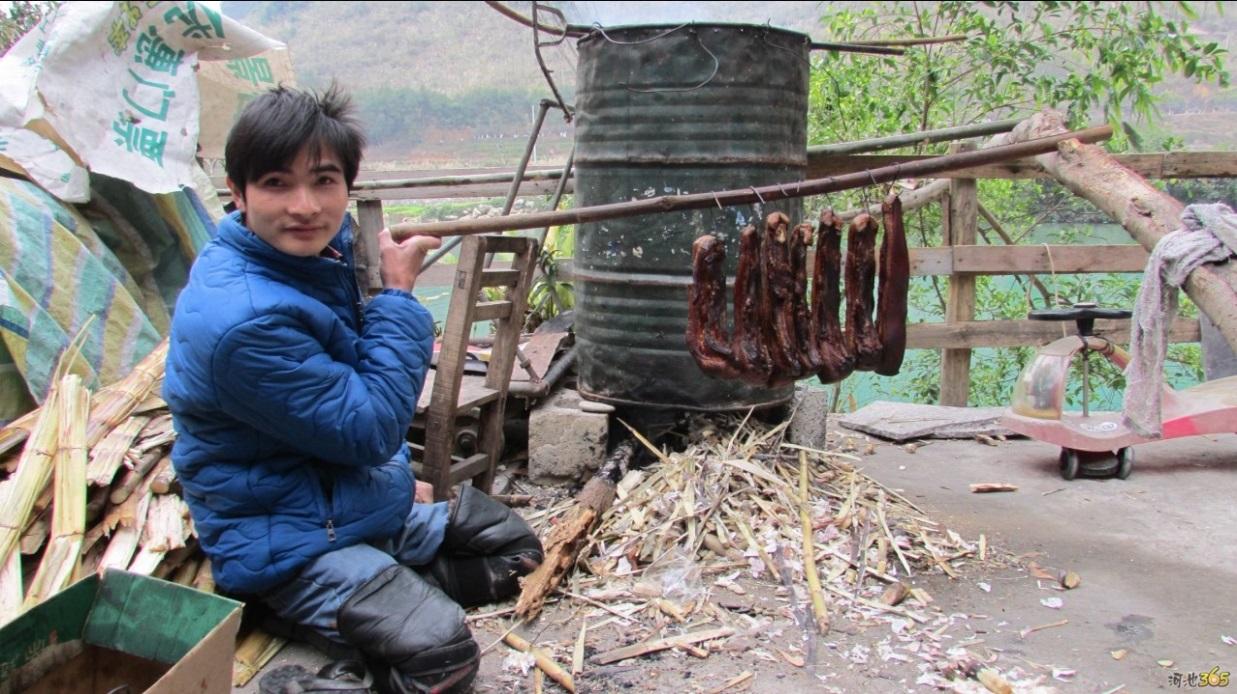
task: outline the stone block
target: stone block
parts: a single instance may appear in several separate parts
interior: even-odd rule
[[[574,389],[560,389],[530,412],[529,420],[529,480],[537,484],[561,485],[579,483],[590,477],[604,462],[609,424],[608,416],[603,413],[581,411],[581,398]]]
[[[822,450],[826,449],[826,424],[829,407],[829,390],[818,388],[812,388],[800,385],[796,389],[794,415],[787,431],[787,440],[797,445]]]

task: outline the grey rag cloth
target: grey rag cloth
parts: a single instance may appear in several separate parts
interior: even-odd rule
[[[1162,237],[1151,253],[1133,312],[1130,347],[1131,360],[1125,371],[1126,381],[1123,415],[1125,424],[1141,436],[1158,437],[1162,434],[1161,395],[1169,326],[1178,306],[1178,291],[1192,271],[1203,263],[1221,263],[1237,252],[1237,215],[1225,204],[1196,204],[1185,207],[1181,219],[1184,227]]]

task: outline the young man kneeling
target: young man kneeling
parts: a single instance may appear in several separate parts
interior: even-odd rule
[[[474,679],[480,656],[460,608],[510,597],[518,590],[517,579],[540,564],[543,548],[520,516],[467,485],[451,503],[432,503],[432,490],[413,479],[405,437],[430,362],[433,339],[432,315],[411,295],[427,251],[440,246],[440,239],[422,236],[395,243],[386,229],[379,234],[383,291],[366,303],[355,281],[348,196],[359,167],[364,140],[347,98],[333,88],[322,96],[280,87],[249,102],[233,127],[226,146],[227,183],[237,207],[197,259],[174,312],[164,390],[178,434],[172,460],[219,588],[264,603],[285,621],[302,626],[327,651],[359,652],[374,671],[379,691],[465,691]]]

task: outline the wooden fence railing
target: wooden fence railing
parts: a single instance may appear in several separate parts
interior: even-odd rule
[[[943,246],[911,248],[912,276],[942,276],[950,278],[944,322],[912,323],[908,328],[908,348],[942,349],[940,404],[965,406],[969,389],[971,350],[975,348],[1039,345],[1068,333],[1073,325],[1025,320],[976,320],[975,283],[978,276],[1142,272],[1149,253],[1138,244],[1100,245],[979,245],[980,221],[1010,241],[996,220],[978,205],[977,178],[1043,178],[1044,172],[1034,161],[1018,161],[1005,164],[978,167],[941,176],[950,179],[949,190],[937,200],[942,207]],[[361,176],[370,183],[364,191],[355,191],[362,229],[379,228],[386,222],[381,208],[384,200],[442,197],[459,198],[502,195],[510,184],[493,181],[499,172],[492,170],[450,171],[451,176],[485,175],[484,182],[443,183],[444,172],[381,172]],[[1119,161],[1147,178],[1237,178],[1237,152],[1189,152],[1117,155]],[[809,156],[808,178],[859,171],[918,158],[904,155]],[[1200,333],[1197,321],[1177,319],[1170,328],[1171,342],[1198,342]],[[1129,320],[1097,320],[1096,333],[1124,343],[1129,337]],[[544,173],[559,167],[529,167],[538,171],[538,180],[524,182],[521,190],[524,195],[546,195],[555,182]],[[369,273],[376,276],[376,248],[362,247],[357,257],[368,260]]]

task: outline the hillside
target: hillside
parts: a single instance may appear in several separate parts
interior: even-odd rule
[[[417,166],[509,165],[522,153],[538,100],[552,96],[534,55],[531,31],[479,2],[223,2],[223,12],[289,45],[298,81],[304,86],[323,87],[335,78],[355,95],[372,140],[371,157]],[[808,33],[817,25],[817,2],[744,2],[586,3],[558,2],[573,23],[616,24],[697,21],[767,23]],[[575,87],[575,50],[570,40],[543,52],[557,85],[570,103]],[[538,160],[561,161],[570,145],[572,129],[552,113],[543,132]],[[507,4],[527,14],[529,2],[513,2]]]
[[[336,79],[354,94],[371,138],[370,162],[383,161],[394,167],[510,166],[523,151],[538,100],[551,95],[534,55],[531,30],[503,16],[481,2],[222,2],[225,13],[289,45],[299,83],[319,88]],[[858,3],[776,2],[565,2],[556,2],[572,23],[612,25],[704,21],[769,24],[808,33],[818,40],[828,40],[818,18],[827,8]],[[1162,85],[1165,134],[1180,136],[1189,147],[1237,147],[1237,132],[1228,126],[1237,110],[1237,88],[1200,87],[1180,78]],[[1231,50],[1236,47],[1237,21],[1213,3],[1196,3],[1199,14],[1192,31]],[[576,55],[571,41],[542,50],[557,85],[570,104],[574,93]],[[571,145],[571,127],[552,112],[543,131],[537,161],[560,162]],[[517,11],[529,13],[529,2],[508,2]],[[1237,59],[1229,53],[1230,71],[1237,72]]]

